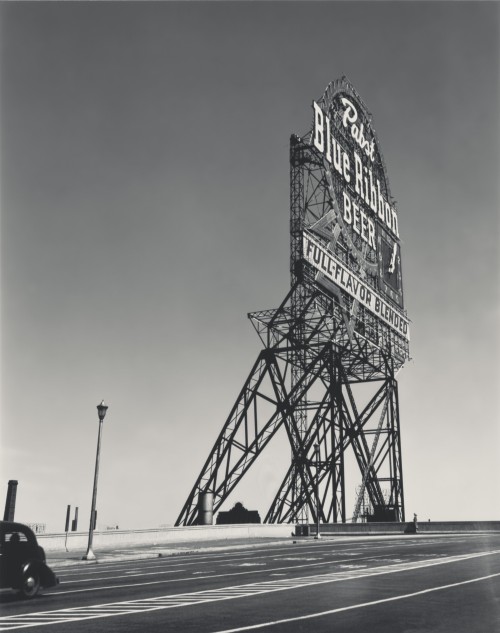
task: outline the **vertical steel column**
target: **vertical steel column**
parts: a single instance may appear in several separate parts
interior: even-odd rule
[[[337,359],[334,351],[332,348],[331,362],[332,366],[331,381],[330,387],[331,391],[332,407],[332,451],[331,453],[333,462],[332,467],[332,473],[334,477],[332,491],[334,510],[334,516],[333,520],[335,523],[339,522],[339,516],[342,523],[346,521],[345,495],[344,462],[344,431],[343,410],[342,387],[340,373],[337,367]]]
[[[399,406],[398,385],[397,380],[393,377],[393,388],[391,394],[391,413],[390,413],[392,452],[391,456],[392,464],[394,495],[394,504],[396,511],[396,520],[405,521],[404,491],[402,466],[401,449],[400,423],[399,418]]]
[[[302,142],[293,134],[290,141],[290,274],[292,291],[290,304],[291,310],[293,335],[289,361],[291,365],[291,390],[300,381],[305,370],[306,360],[306,355],[304,335],[304,310],[306,298],[306,290],[304,285],[302,251],[304,220],[304,170],[305,154]],[[296,501],[305,497],[300,473],[304,467],[304,459],[307,457],[300,452],[292,451],[293,474],[292,506],[301,508],[293,519],[297,522],[304,522],[308,521],[307,512],[307,507],[304,503],[296,505]],[[303,439],[308,426],[307,417],[307,401],[305,395],[295,404],[294,413],[299,436]]]

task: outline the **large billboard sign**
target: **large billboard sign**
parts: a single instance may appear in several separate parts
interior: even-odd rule
[[[401,263],[400,225],[396,205],[391,195],[384,163],[375,132],[372,127],[370,114],[349,83],[345,80],[329,85],[321,99],[313,102],[313,124],[309,143],[319,157],[324,170],[326,194],[329,204],[328,217],[314,218],[305,225],[303,237],[303,258],[316,269],[318,284],[344,292],[404,339],[409,340],[409,324],[404,309]]]

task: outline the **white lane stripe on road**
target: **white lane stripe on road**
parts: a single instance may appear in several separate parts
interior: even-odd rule
[[[119,575],[113,576],[109,576],[102,578],[96,577],[79,579],[66,581],[68,583],[74,584],[89,583],[94,582],[97,580],[113,580],[118,579],[139,577],[148,576],[156,576],[164,574],[169,574],[186,573],[187,570],[183,569],[177,569],[173,570],[162,570],[151,572],[143,572],[139,573],[126,571]],[[60,576],[61,580],[64,576]]]
[[[374,606],[389,602],[407,599],[426,594],[491,579],[500,576],[500,573],[496,573],[459,582],[440,586],[392,597],[369,602],[361,603],[312,614],[262,623],[255,625],[251,625],[214,632],[217,633],[240,633],[244,631],[255,630],[282,624],[286,624],[294,622],[308,620],[351,610]]]
[[[250,570],[234,572],[229,572],[214,574],[209,570],[192,572],[192,576],[188,577],[169,579],[162,580],[111,585],[80,589],[59,590],[51,592],[46,592],[45,595],[57,595],[100,591],[107,590],[126,588],[178,582],[198,580],[201,574],[204,579],[210,579],[223,577],[249,575],[253,574],[262,573],[261,569],[257,570]],[[329,561],[311,564],[292,565],[283,567],[271,568],[267,571],[271,572],[303,568],[323,566],[330,564],[336,564],[345,562],[343,559],[336,561]],[[362,557],[358,560],[372,561],[381,558],[385,558],[383,554],[374,556]],[[80,581],[71,581],[72,584]],[[105,578],[99,580],[107,580]]]
[[[407,571],[467,560],[491,555],[500,554],[500,550],[493,550],[444,558],[381,566],[370,570],[354,570],[309,576],[281,581],[276,580],[222,588],[169,596],[165,596],[79,607],[19,615],[0,617],[0,631],[6,631],[65,622],[72,622],[116,616],[121,616],[218,601],[242,598],[269,593],[328,583]],[[233,630],[242,631],[265,626],[263,624]],[[318,613],[311,616],[300,616],[296,619],[312,617],[319,617]],[[277,621],[266,625],[270,626],[281,622]],[[338,610],[345,610],[354,607],[345,607]],[[395,596],[392,600],[402,598]],[[500,575],[495,573],[491,577]],[[35,619],[39,615],[39,620]]]
[[[228,553],[192,554],[176,554],[175,559],[180,562],[173,564],[169,562],[169,567],[199,565],[200,561],[234,562],[238,558],[242,559],[247,558],[254,560],[260,558],[268,558],[268,553],[275,551],[282,553],[288,548],[296,554],[297,548],[301,548],[301,553],[318,554],[331,554],[335,556],[359,556],[360,550],[367,548],[374,550],[390,549],[393,545],[402,543],[399,541],[386,541],[380,545],[361,545],[357,544],[355,551],[350,551],[352,544],[335,541],[328,542],[317,542],[313,544],[299,543],[284,548],[254,549],[250,555],[248,551],[231,553],[228,559]],[[75,574],[79,576],[104,574],[127,565],[130,561],[119,560],[113,561],[103,560],[97,565],[90,563],[84,572],[80,563],[58,569],[59,576],[65,579]],[[419,546],[423,544],[436,545],[442,545],[443,537],[436,536],[436,540],[425,541],[413,538],[407,536],[404,540],[406,547]],[[149,568],[164,567],[164,563],[158,563],[158,557],[153,558],[145,558],[140,561]],[[463,542],[450,538],[445,542]],[[167,561],[168,557],[159,560]],[[332,551],[332,546],[336,546],[336,549]],[[262,553],[262,557],[255,555]]]

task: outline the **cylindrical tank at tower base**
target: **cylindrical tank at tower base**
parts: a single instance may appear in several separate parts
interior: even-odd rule
[[[198,514],[198,525],[213,525],[213,492],[202,492],[199,497]]]

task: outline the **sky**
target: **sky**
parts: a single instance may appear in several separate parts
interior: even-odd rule
[[[79,529],[86,529],[89,519],[98,427],[97,406],[103,398],[109,407],[103,426],[97,507],[99,527],[151,528],[174,523],[261,348],[246,313],[279,306],[289,287],[289,137],[310,129],[313,100],[319,99],[328,83],[346,74],[370,110],[398,210],[406,309],[411,319],[411,359],[398,375],[404,484],[407,518],[416,512],[421,520],[500,520],[499,291],[499,102],[500,4],[495,2],[41,2],[3,2],[0,6],[1,377],[1,489],[18,479],[16,520],[45,523],[49,532],[63,531],[67,504],[79,508]],[[265,516],[291,455],[285,441],[275,440],[222,509],[228,509],[237,501]],[[353,498],[358,481],[345,482]]]

